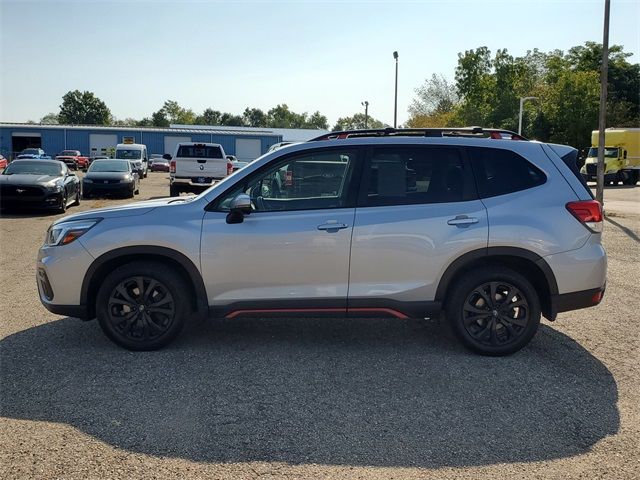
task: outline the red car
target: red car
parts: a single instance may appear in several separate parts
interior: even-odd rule
[[[0,155],[0,169],[3,169],[7,167],[8,163],[7,159],[2,155]]]
[[[79,168],[84,169],[88,168],[89,164],[89,158],[85,156],[82,156],[80,151],[76,150],[64,150],[54,158],[57,160],[62,161],[71,169],[76,170]]]
[[[169,172],[170,170],[170,165],[168,160],[163,158],[155,158],[151,166],[151,171],[153,172],[158,171],[165,172]]]

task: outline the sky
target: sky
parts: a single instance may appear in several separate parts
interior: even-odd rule
[[[405,122],[416,89],[435,73],[453,80],[458,53],[485,45],[492,51],[505,47],[514,56],[524,55],[528,49],[565,50],[588,41],[602,41],[604,0],[402,1],[181,1],[135,0],[124,1],[0,0],[0,122],[37,121],[49,112],[58,112],[63,94],[71,90],[91,91],[104,101],[117,119],[150,117],[168,98],[200,114],[207,107],[240,115],[247,106],[267,110],[283,102],[296,113],[321,111],[332,126],[338,118],[365,111],[361,103],[368,100],[370,116],[393,125],[395,64],[392,51],[398,51],[398,124]],[[615,0],[611,1],[610,44],[622,45],[633,63],[640,62],[640,0]]]

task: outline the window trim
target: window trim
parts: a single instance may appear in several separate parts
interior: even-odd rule
[[[235,182],[222,192],[205,207],[205,211],[223,213],[229,213],[228,210],[221,210],[219,207],[220,204],[230,192],[237,189],[240,184],[244,190],[250,182],[278,163],[280,163],[292,158],[337,151],[340,152],[351,151],[355,153],[353,164],[353,170],[347,186],[346,184],[347,193],[345,205],[338,207],[327,207],[279,210],[256,211],[251,214],[264,214],[285,213],[305,211],[336,210],[346,208],[355,208],[357,197],[360,178],[364,161],[364,149],[367,147],[350,145],[348,146],[339,146],[328,148],[315,148],[292,152],[288,152],[271,160],[254,171]]]
[[[448,145],[412,144],[408,143],[406,144],[384,144],[368,145],[365,159],[362,166],[362,174],[359,185],[357,208],[407,207],[425,205],[435,205],[447,203],[460,203],[479,199],[475,176],[472,170],[469,157],[466,148],[455,145]],[[463,199],[453,202],[438,202],[402,203],[386,205],[372,205],[368,204],[368,188],[371,177],[371,163],[373,158],[374,150],[383,148],[404,149],[417,149],[440,150],[444,149],[457,150],[460,156],[465,173],[463,180]]]

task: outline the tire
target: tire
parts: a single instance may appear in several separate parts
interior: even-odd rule
[[[180,195],[180,193],[179,189],[178,189],[172,185],[170,187],[170,195],[171,197],[175,197]]]
[[[128,350],[141,351],[157,350],[167,345],[179,335],[189,313],[189,287],[182,277],[169,267],[161,263],[145,261],[135,261],[117,268],[104,279],[96,297],[96,312],[99,324],[106,336],[116,344]],[[142,281],[142,288],[138,287]]]
[[[135,183],[133,187],[127,196],[126,198],[133,198],[135,195],[135,189],[136,191]]]
[[[78,186],[75,199],[72,205],[75,206],[79,206],[80,204],[80,200],[81,196],[80,187]]]
[[[66,192],[64,192],[61,199],[61,203],[58,207],[58,213],[65,213],[67,209],[67,202],[68,200]]]
[[[467,272],[453,287],[446,303],[446,316],[455,334],[464,346],[473,351],[482,355],[495,356],[509,355],[519,350],[528,344],[538,330],[541,314],[540,302],[536,290],[524,276],[510,269],[502,267],[490,267]],[[510,298],[515,300],[507,304]]]

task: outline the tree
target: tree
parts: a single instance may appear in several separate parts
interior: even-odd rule
[[[274,128],[304,128],[306,121],[306,114],[299,114],[292,112],[286,104],[279,104],[267,112],[267,126]]]
[[[196,117],[194,112],[190,109],[186,109],[180,106],[176,101],[172,100],[166,100],[161,110],[165,116],[168,120],[170,124],[185,124],[189,125],[194,124]]]
[[[56,125],[60,123],[58,118],[58,114],[54,113],[50,113],[41,118],[39,123],[45,125]]]
[[[259,108],[249,108],[247,107],[244,111],[242,115],[244,125],[252,127],[267,127],[267,114]]]
[[[153,113],[151,117],[151,123],[153,126],[160,127],[169,127],[170,123],[163,109],[161,109],[156,112]]]
[[[426,80],[423,85],[415,89],[417,97],[414,99],[409,107],[409,112],[412,117],[423,116],[430,116],[436,114],[441,114],[451,112],[458,103],[459,99],[455,85],[451,83],[442,75],[433,74],[431,78]]]
[[[202,114],[196,117],[195,123],[199,125],[220,125],[221,123],[220,119],[222,115],[220,111],[214,110],[211,108],[206,108]]]
[[[87,91],[81,92],[77,90],[67,92],[62,98],[63,101],[60,107],[60,112],[58,116],[59,123],[66,124],[97,125],[109,125],[111,118],[111,112],[103,101],[98,98],[91,92]]]
[[[357,113],[350,117],[343,117],[338,119],[332,130],[333,131],[350,130],[365,129],[365,115],[362,113]],[[366,128],[371,129],[375,129],[384,128],[385,126],[382,122],[370,116],[367,119],[367,124]]]
[[[323,115],[322,116],[318,110],[310,116],[305,125],[305,128],[325,129],[325,130],[329,128],[327,117]]]
[[[244,122],[243,117],[238,115],[234,115],[226,112],[222,114],[220,121],[220,125],[227,126],[244,126]]]

